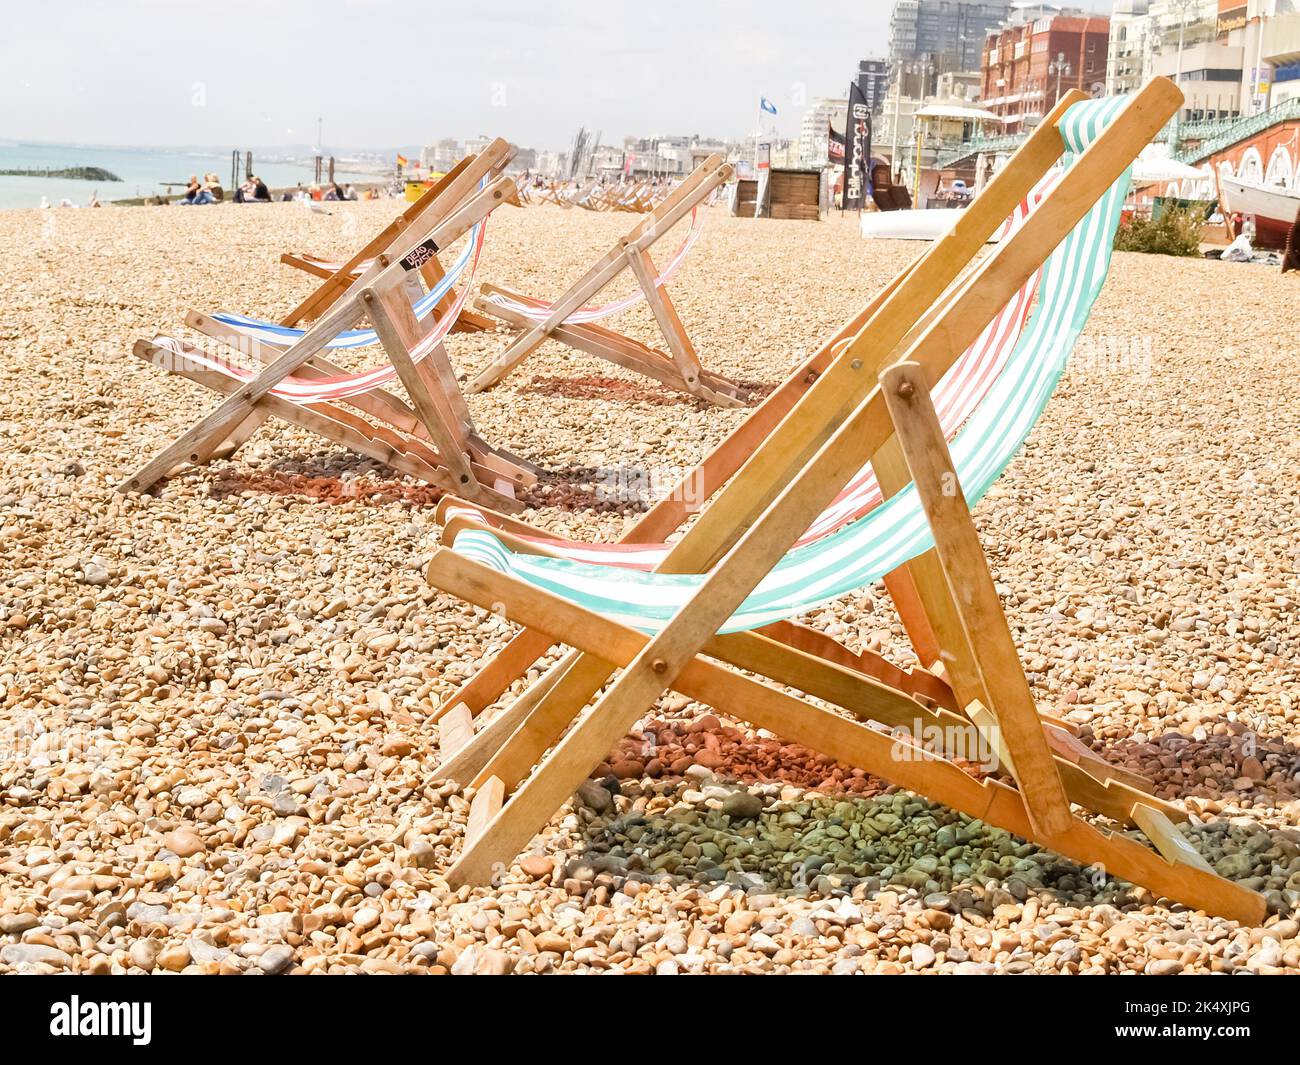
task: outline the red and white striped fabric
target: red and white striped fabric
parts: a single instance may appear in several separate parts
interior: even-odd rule
[[[491,302],[537,322],[545,321],[553,312],[554,305],[533,297],[508,295],[495,292],[486,297],[487,302]],[[639,288],[635,293],[611,303],[579,308],[563,320],[568,324],[582,324],[599,320],[628,309],[644,299],[644,294]],[[656,279],[655,286],[660,287],[668,282],[678,269],[701,234],[703,226],[703,217],[697,208],[692,211],[690,231]]]
[[[389,384],[397,379],[397,372],[390,361],[369,370],[348,374],[309,378],[288,376],[269,391],[271,395],[302,405],[342,401]],[[465,304],[472,285],[483,243],[486,226],[480,226],[474,238],[475,244],[467,281],[459,290],[453,304],[409,353],[413,361],[417,362],[427,356],[451,331]],[[185,343],[166,336],[159,336],[154,339],[155,345],[169,351],[193,367],[218,372],[245,382],[255,380],[263,371],[249,368],[224,358],[211,356]]]
[[[945,436],[951,440],[993,385],[1018,342],[1033,305],[1039,279],[1037,270],[943,377],[931,393]],[[523,535],[519,537],[548,551],[576,561],[646,570],[654,570],[669,551],[669,545],[661,543],[628,543],[592,544]],[[868,462],[796,542],[795,547],[811,544],[861,517],[883,502],[883,493]],[[1005,225],[1007,234],[1013,233],[1060,178],[1057,171],[1044,178],[1026,200],[1021,203]],[[444,518],[463,517],[490,523],[481,512],[469,505],[449,505]]]

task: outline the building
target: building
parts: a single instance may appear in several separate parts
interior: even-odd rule
[[[423,147],[420,154],[420,165],[423,169],[433,172],[445,172],[450,170],[461,157],[458,141],[454,138],[444,138],[430,145]]]
[[[1109,19],[1103,16],[1057,14],[1007,25],[987,35],[982,69],[981,99],[983,106],[997,115],[1006,133],[1022,133],[1036,125],[1064,94],[1075,88],[1098,96],[1104,89],[1108,59]]]
[[[935,95],[938,99],[976,101],[981,98],[983,78],[981,71],[949,71],[936,77]]]
[[[1150,0],[1115,0],[1110,20],[1105,89],[1106,95],[1130,94],[1140,88],[1149,67],[1152,44],[1149,38],[1151,23],[1149,16]]]
[[[907,62],[928,61],[933,77],[948,71],[973,71],[981,68],[981,52],[987,34],[1012,16],[1013,0],[897,0],[892,13],[889,58],[891,73]],[[931,95],[935,89],[928,84],[919,95]],[[916,91],[905,85],[904,92]]]
[[[549,150],[538,153],[536,168],[538,172],[550,178],[557,178],[568,175],[568,158],[567,153]]]
[[[1300,0],[1116,0],[1108,54],[1106,93],[1115,94],[1135,91],[1151,75],[1174,77],[1187,98],[1181,117],[1184,121],[1229,119],[1258,113],[1300,95]]]
[[[806,110],[801,121],[799,141],[799,166],[820,167],[828,163],[828,148],[830,124],[834,119],[838,128],[842,128],[848,104],[847,100],[842,98],[816,97]]]
[[[1218,20],[1219,40],[1230,45],[1240,45],[1244,51],[1240,83],[1241,110],[1242,114],[1255,114],[1300,96],[1300,0],[1221,0]]]
[[[885,59],[869,58],[859,61],[855,82],[869,109],[874,114],[879,113],[888,92],[889,80],[888,64]]]
[[[1261,28],[1260,53],[1263,62],[1271,67],[1267,105],[1272,108],[1293,99],[1300,99],[1300,3],[1294,2],[1289,5],[1290,10],[1282,10],[1282,4]],[[1300,172],[1295,182],[1300,185]]]
[[[1243,47],[1240,40],[1229,41],[1221,11],[1234,6],[1234,0],[1115,0],[1104,84],[1107,95],[1133,92],[1152,76],[1161,75],[1173,78],[1178,75],[1181,50],[1184,75],[1178,80],[1190,98],[1183,117],[1220,110],[1220,104],[1227,102],[1226,83],[1241,81],[1241,56],[1219,49]],[[1231,104],[1223,118],[1239,112],[1239,106]],[[1216,82],[1187,91],[1188,83]],[[1235,0],[1244,10],[1247,5],[1241,0]],[[1226,71],[1236,70],[1231,78]]]
[[[534,171],[537,167],[538,153],[535,149],[517,146],[515,155],[506,169],[512,172]]]

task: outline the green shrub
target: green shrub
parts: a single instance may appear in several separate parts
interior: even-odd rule
[[[1121,226],[1116,235],[1114,246],[1116,250],[1179,256],[1199,256],[1203,210],[1195,208],[1183,208],[1168,203],[1155,221],[1136,217],[1129,224]]]

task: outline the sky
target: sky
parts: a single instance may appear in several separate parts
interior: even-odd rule
[[[211,5],[158,0],[64,0],[56,5],[7,2],[0,46],[0,138],[112,145],[218,145],[245,148],[317,143],[317,118],[322,118],[325,149],[419,145],[443,137],[501,136],[526,147],[566,149],[579,125],[603,132],[606,144],[627,135],[745,136],[757,128],[759,96],[766,95],[779,111],[764,127],[793,136],[806,102],[819,95],[842,96],[860,58],[887,53],[890,0],[806,4],[784,0],[581,0],[227,0]],[[1075,0],[1095,10],[1110,10],[1110,0]]]

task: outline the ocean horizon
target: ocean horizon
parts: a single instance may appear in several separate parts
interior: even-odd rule
[[[65,198],[83,207],[94,192],[102,202],[178,192],[181,188],[168,188],[165,183],[184,183],[191,174],[217,173],[224,187],[230,183],[231,155],[197,149],[131,148],[35,143],[0,139],[0,170],[45,168],[100,167],[124,179],[120,182],[100,182],[44,177],[0,176],[0,210],[38,208],[43,196],[55,207]],[[271,187],[310,184],[315,174],[312,164],[285,160],[259,162],[255,151],[252,170]],[[336,170],[336,179],[342,182],[374,181],[381,175],[359,171]],[[242,181],[243,169],[241,154],[240,176]]]

